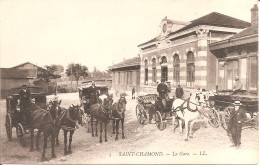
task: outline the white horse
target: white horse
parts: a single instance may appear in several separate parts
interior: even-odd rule
[[[192,138],[193,136],[192,128],[195,121],[199,121],[201,117],[201,112],[202,106],[201,108],[200,103],[198,97],[198,93],[196,92],[194,93],[192,93],[190,97],[186,100],[179,99],[175,99],[172,106],[173,111],[176,113],[176,117],[173,117],[173,122],[174,124],[177,117],[178,121],[178,124],[175,128],[174,126],[174,131],[180,125],[181,132],[183,133],[183,121],[185,125],[185,134],[186,136],[185,141],[188,141],[188,137]],[[204,121],[205,121],[205,119],[201,119]],[[190,123],[190,127],[189,125]]]

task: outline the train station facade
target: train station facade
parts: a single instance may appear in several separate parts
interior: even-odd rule
[[[172,87],[175,88],[178,84],[187,91],[198,88],[209,90],[215,90],[217,80],[216,76],[217,72],[217,58],[209,49],[209,44],[215,42],[228,38],[240,32],[251,25],[250,23],[228,16],[214,12],[189,22],[182,22],[171,20],[166,17],[160,22],[161,33],[159,34],[151,40],[138,45],[140,52],[141,59],[140,64],[140,90],[149,93],[155,93],[157,84],[156,83],[157,80],[164,81],[171,81]]]

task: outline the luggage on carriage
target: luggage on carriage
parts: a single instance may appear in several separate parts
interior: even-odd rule
[[[9,141],[12,141],[12,128],[15,127],[16,129],[17,138],[18,138],[21,145],[25,147],[24,136],[26,134],[26,130],[29,130],[31,126],[23,117],[24,115],[21,114],[20,106],[19,104],[20,100],[19,96],[19,92],[22,88],[23,87],[19,87],[11,89],[11,95],[6,98],[6,117],[5,124],[7,137]],[[43,88],[30,86],[26,88],[31,91],[31,99],[33,99],[35,103],[39,108],[46,109],[46,95],[43,89]]]

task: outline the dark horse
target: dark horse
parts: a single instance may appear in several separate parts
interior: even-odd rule
[[[59,113],[55,108],[51,107],[49,111],[40,108],[34,103],[32,103],[31,106],[31,110],[33,111],[31,114],[31,146],[30,151],[34,151],[33,145],[34,129],[35,128],[37,128],[38,129],[36,141],[36,150],[38,150],[40,149],[39,144],[39,140],[41,132],[43,132],[44,136],[44,142],[43,147],[42,156],[41,160],[43,161],[46,160],[45,156],[45,152],[47,144],[47,140],[50,135],[51,139],[52,157],[53,158],[55,158],[56,157],[54,149],[55,138],[57,137],[59,130],[58,113]]]
[[[72,152],[71,147],[72,137],[74,133],[74,132],[78,127],[77,122],[80,124],[82,124],[82,118],[83,112],[80,108],[80,106],[76,105],[76,106],[72,104],[68,109],[62,108],[61,113],[60,123],[62,130],[63,128],[64,136],[64,155],[71,154]],[[67,133],[70,132],[69,145],[67,149]]]
[[[110,116],[112,108],[113,99],[112,96],[106,95],[101,95],[98,103],[92,105],[91,108],[91,123],[92,133],[92,137],[94,137],[93,122],[94,117],[96,120],[96,136],[98,136],[98,132],[97,127],[99,121],[100,124],[100,143],[102,143],[102,139],[103,125],[104,123],[105,131],[105,142],[107,142],[107,124],[108,124],[110,120]],[[103,102],[102,100],[103,97]]]
[[[125,116],[126,106],[127,100],[126,102],[125,96],[121,96],[119,100],[117,101],[119,102],[114,103],[112,109],[112,113],[111,117],[113,121],[113,134],[115,134],[115,129],[116,131],[116,136],[115,140],[118,140],[118,136],[119,132],[118,133],[119,127],[119,123],[121,120],[122,134],[122,139],[124,139],[125,138],[124,133],[124,120]]]

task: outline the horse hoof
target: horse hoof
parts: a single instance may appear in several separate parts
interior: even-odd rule
[[[94,135],[97,137],[98,135],[99,134]]]
[[[66,151],[65,150],[64,155],[68,155],[68,152]]]
[[[56,158],[56,155],[54,154],[53,153],[52,158]]]
[[[92,134],[92,137],[94,137],[94,134]]]
[[[102,140],[98,141],[101,143],[102,143]]]
[[[185,139],[185,141],[188,141],[188,139]]]
[[[115,138],[115,140],[118,140],[118,138]]]
[[[112,132],[112,134],[115,134],[115,132]]]
[[[32,148],[30,148],[30,152],[33,152],[35,150]]]
[[[36,147],[36,151],[40,151],[41,149],[39,146],[37,149]]]
[[[105,138],[105,142],[108,142],[107,138],[106,140]]]
[[[122,139],[125,139],[125,136],[122,136]]]
[[[193,137],[194,136],[190,136],[188,137],[192,139]]]
[[[47,161],[48,160],[44,157],[41,158],[42,163],[43,161]]]

